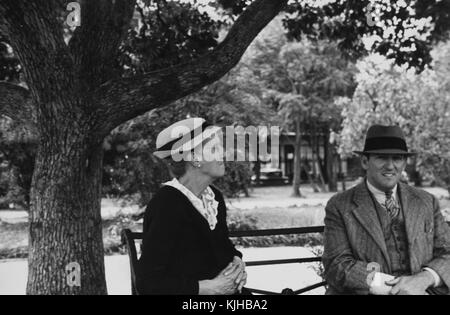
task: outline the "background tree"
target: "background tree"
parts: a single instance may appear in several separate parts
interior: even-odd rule
[[[433,52],[435,59],[432,69],[428,69],[419,74],[394,65],[378,55],[372,55],[358,63],[359,72],[357,76],[358,86],[352,99],[339,100],[343,109],[343,128],[340,138],[340,152],[345,155],[350,155],[352,151],[363,146],[365,130],[374,123],[399,125],[405,133],[409,147],[419,154],[417,158],[410,161],[415,171],[415,165],[420,168],[423,175],[432,175],[437,182],[448,189],[450,185],[448,173],[450,164],[450,113],[449,106],[450,96],[449,89],[450,85],[449,74],[450,46],[448,42],[437,46]]]
[[[295,122],[297,127],[304,126],[298,130],[300,136],[307,131],[309,145],[312,149],[312,166],[313,172],[317,169],[319,178],[323,187],[327,182],[331,191],[337,191],[334,149],[330,142],[330,131],[338,131],[340,119],[338,107],[334,106],[333,99],[341,95],[351,95],[354,87],[352,68],[352,64],[342,57],[341,53],[335,44],[326,41],[312,42],[304,40],[298,43],[285,45],[281,50],[280,54],[281,62],[285,67],[289,76],[289,81],[294,83],[294,88],[290,93],[301,95],[304,101],[298,104],[290,102],[281,105],[280,110],[287,118],[288,123]],[[321,159],[320,150],[320,142],[324,143],[324,160]],[[296,177],[300,180],[300,174],[296,173]],[[300,147],[295,148],[300,151]]]
[[[341,95],[351,95],[354,88],[352,66],[350,62],[343,57],[336,44],[325,41],[313,41],[289,42],[284,38],[276,35],[280,32],[281,24],[274,21],[261,40],[257,40],[255,44],[256,48],[249,63],[255,74],[263,83],[267,91],[266,96],[275,103],[285,129],[296,132],[294,159],[293,196],[300,196],[301,171],[304,170],[309,176],[309,171],[306,165],[302,165],[301,147],[303,141],[308,141],[312,151],[312,163],[310,167],[313,172],[317,169],[322,188],[327,181],[331,191],[336,191],[335,149],[330,143],[330,131],[339,127],[340,123],[340,110],[333,104],[334,97]],[[319,142],[324,143],[324,152],[329,153],[322,162],[319,152]],[[312,185],[317,192],[316,183]]]
[[[20,208],[28,210],[29,206],[29,194],[31,186],[31,179],[33,172],[34,161],[36,149],[36,144],[30,134],[19,125],[13,121],[7,118],[0,118],[0,186],[4,186],[0,190],[0,209],[16,208]]]
[[[31,185],[31,175],[32,177],[36,145],[31,134],[19,123],[0,115],[0,166],[0,187],[0,208],[18,207],[28,209],[29,203],[29,193]],[[21,68],[19,62],[12,49],[7,39],[0,34],[0,81],[13,83],[17,84],[21,82]]]

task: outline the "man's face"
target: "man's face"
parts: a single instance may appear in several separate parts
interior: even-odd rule
[[[368,180],[373,186],[382,191],[387,191],[393,189],[400,180],[403,172],[406,166],[406,157],[401,155],[380,155],[372,154],[367,157],[365,156],[362,157],[362,166],[366,171]]]

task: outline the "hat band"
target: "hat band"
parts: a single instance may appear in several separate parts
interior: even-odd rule
[[[408,152],[406,143],[404,139],[396,137],[376,137],[372,138],[366,139],[364,151],[380,150],[387,149],[396,149]]]
[[[177,143],[184,138],[185,140],[186,138],[186,143],[189,142],[190,141],[196,136],[204,132],[207,127],[213,126],[205,121],[204,121],[201,126],[200,126],[196,128],[191,131],[189,137],[187,137],[187,134],[182,135],[177,138],[173,140],[172,140],[161,147],[156,149],[158,150],[156,151],[168,151],[172,150],[173,145]],[[180,144],[182,145],[185,144],[185,143]]]

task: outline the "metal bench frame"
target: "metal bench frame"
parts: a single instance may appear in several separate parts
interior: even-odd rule
[[[294,234],[299,235],[324,232],[324,226],[317,226],[315,227],[289,228],[285,229],[254,230],[252,231],[238,231],[230,232],[230,238],[243,237],[256,237],[280,235],[290,235]],[[131,281],[132,295],[139,295],[136,286],[136,276],[135,272],[138,259],[135,241],[143,239],[143,233],[137,232],[133,232],[127,228],[122,231],[122,241],[126,246],[130,262]],[[283,264],[300,263],[321,262],[321,257],[315,256],[313,257],[286,259],[252,261],[246,262],[246,266],[253,266],[272,265]],[[251,288],[247,288],[253,293],[271,295],[296,295],[304,293],[326,285],[326,281],[323,281],[298,290],[294,290],[287,288],[280,293]]]

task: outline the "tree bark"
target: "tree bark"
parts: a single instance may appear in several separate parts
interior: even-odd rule
[[[130,21],[134,11],[136,0],[118,0],[114,1],[108,0],[80,0],[81,6],[81,25],[74,32],[74,34],[69,43],[69,47],[74,60],[75,67],[80,74],[83,74],[83,79],[80,83],[84,92],[92,92],[100,85],[112,79],[120,79],[121,75],[121,70],[118,66],[117,59],[119,51],[118,49],[129,28]],[[98,104],[90,104],[95,106]]]
[[[417,168],[417,157],[415,156],[411,159],[413,160],[411,174],[411,179],[414,183],[414,186],[417,187],[422,187],[422,178],[420,173]]]
[[[329,151],[328,153],[329,147],[327,143],[328,137],[328,136],[324,129],[326,128],[322,128],[321,131],[322,131],[322,135],[321,140],[322,138],[322,144],[324,153],[323,164],[322,162],[323,167],[322,167],[324,178],[325,183],[328,184],[329,182],[328,164],[329,162]],[[319,150],[318,150],[319,152],[321,151]],[[318,143],[320,142],[319,140]]]
[[[288,0],[254,0],[239,17],[233,25],[226,37],[215,49],[201,57],[188,63],[130,78],[111,80],[99,86],[95,93],[99,97],[94,103],[99,104],[98,117],[109,117],[109,120],[102,120],[102,131],[108,133],[117,126],[131,119],[148,111],[168,104],[195,92],[221,78],[237,64],[253,40],[266,25],[275,17],[286,4]]]
[[[343,174],[342,165],[342,161],[340,155],[338,155],[338,167],[339,173],[341,177],[342,181],[342,191],[346,191],[346,177],[344,173]]]
[[[334,147],[334,144],[330,143],[330,132],[327,132],[324,138],[325,143],[324,145],[326,154],[325,158],[327,162],[326,165],[328,184],[328,190],[331,192],[337,192],[337,180],[336,165],[335,161],[336,151]]]
[[[301,120],[300,122],[301,117],[297,117],[296,122],[295,120],[296,132],[296,137],[294,151],[295,151],[294,162],[294,168],[293,189],[292,196],[297,197],[302,197],[301,190],[300,192],[301,178],[301,172],[302,168],[301,157],[301,146],[302,142],[301,127]]]
[[[301,166],[307,175],[308,182],[309,182],[312,188],[314,193],[316,193],[320,192],[320,190],[314,180],[313,176],[311,176],[310,171],[310,170],[305,167],[305,165]]]
[[[321,162],[320,160],[319,151],[319,144],[317,134],[316,124],[313,120],[312,125],[311,143],[312,149],[312,162],[314,174],[314,177],[318,179],[320,186],[321,191],[326,191]],[[318,173],[317,175],[316,169],[317,168]]]
[[[77,294],[90,295],[107,293],[105,280],[104,255],[102,236],[102,224],[100,212],[102,164],[103,152],[101,144],[91,145],[86,136],[74,133],[63,138],[56,139],[52,137],[42,142],[38,150],[31,193],[31,204],[29,216],[29,272],[27,288],[27,294],[37,295],[48,294]],[[81,266],[80,274],[81,286],[72,286],[66,273],[66,266],[74,262]]]

